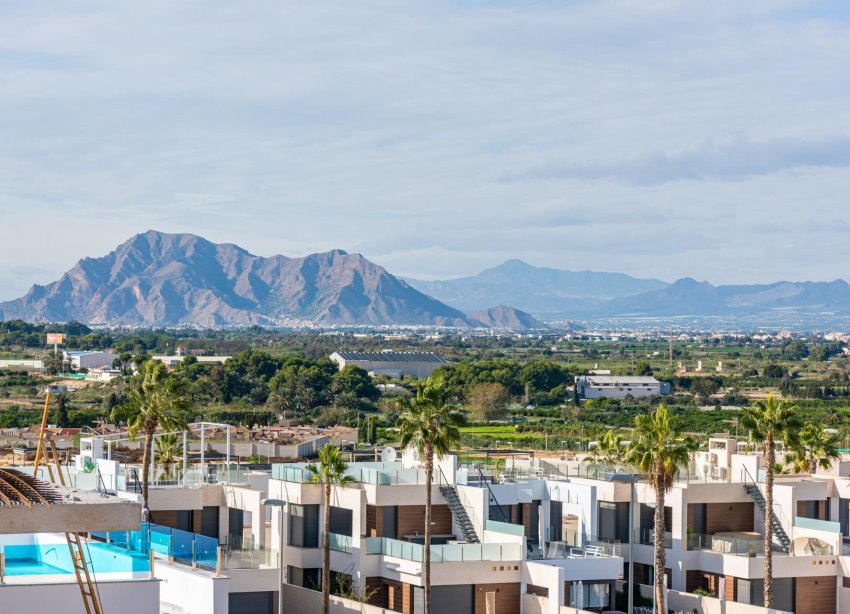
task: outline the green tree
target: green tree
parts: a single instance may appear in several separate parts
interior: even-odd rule
[[[488,423],[492,420],[504,417],[507,412],[507,406],[510,399],[507,389],[502,384],[496,383],[481,383],[474,386],[467,396],[467,401],[471,412],[477,419]]]
[[[788,449],[798,447],[798,434],[802,426],[795,407],[776,400],[773,395],[768,395],[766,400],[758,401],[751,407],[744,410],[741,420],[742,427],[749,429],[751,441],[761,445],[764,455],[765,482],[764,495],[767,510],[764,517],[764,607],[772,609],[773,599],[772,581],[773,577],[772,560],[772,549],[773,533],[771,520],[773,509],[773,490],[776,459],[775,448],[777,440],[783,442]]]
[[[790,464],[793,473],[807,473],[814,474],[819,467],[827,471],[839,457],[838,447],[840,440],[838,433],[827,431],[821,423],[808,423],[800,430],[798,446],[786,456],[786,462]]]
[[[346,474],[349,465],[344,461],[340,449],[334,445],[327,445],[319,451],[317,464],[309,464],[306,468],[312,475],[312,482],[323,485],[324,497],[322,555],[322,599],[321,614],[329,614],[330,576],[330,545],[329,541],[330,529],[330,515],[332,486],[344,487],[354,482],[353,478]]]
[[[664,600],[664,578],[666,562],[666,553],[664,545],[665,526],[664,513],[665,495],[672,487],[678,467],[689,465],[691,451],[696,449],[694,442],[689,438],[683,436],[673,423],[665,405],[661,404],[650,413],[636,417],[632,443],[628,452],[628,461],[648,476],[649,483],[654,488],[656,503],[654,518],[654,581],[657,612],[667,612]]]
[[[645,360],[639,360],[635,365],[634,370],[634,375],[639,376],[651,376],[653,372],[650,362]]]
[[[189,402],[184,393],[182,380],[168,376],[165,365],[159,361],[148,360],[144,362],[139,373],[127,392],[127,402],[113,410],[113,421],[126,421],[129,438],[134,438],[140,433],[144,433],[144,442],[142,474],[142,492],[145,511],[149,510],[148,502],[152,441],[155,433],[160,427],[166,430],[186,430],[185,415],[189,408]]]
[[[347,393],[353,395],[357,399],[366,399],[373,402],[379,398],[380,392],[373,382],[367,371],[355,365],[346,365],[343,369],[339,370],[333,377],[331,387],[334,394],[339,395]]]
[[[465,422],[464,415],[450,406],[448,392],[441,378],[433,376],[418,384],[415,397],[404,399],[400,402],[404,410],[397,423],[402,449],[412,445],[424,462],[426,495],[423,561],[424,614],[430,614],[431,610],[430,592],[431,572],[430,555],[432,507],[432,483],[435,457],[440,458],[460,443],[460,428]]]
[[[66,394],[58,394],[54,399],[54,420],[57,426],[61,428],[68,427],[70,423],[68,412],[68,400]]]
[[[367,423],[367,439],[368,443],[373,444],[377,443],[377,416],[373,415],[369,415]]]
[[[172,433],[159,436],[155,440],[154,445],[157,457],[164,468],[166,477],[172,477],[172,469],[181,457],[182,453],[182,442],[179,441],[176,434]]]
[[[616,467],[623,464],[626,460],[627,450],[623,445],[623,437],[620,433],[616,433],[613,429],[609,429],[599,440],[596,446],[591,452],[589,456],[585,457],[584,462],[590,462],[601,463],[612,467]]]

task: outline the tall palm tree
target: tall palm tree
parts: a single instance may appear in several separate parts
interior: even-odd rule
[[[145,511],[149,511],[149,488],[151,451],[153,436],[160,427],[166,430],[185,430],[187,426],[183,417],[189,409],[189,403],[182,380],[170,377],[164,364],[159,361],[150,360],[143,363],[137,379],[128,390],[126,403],[113,409],[112,416],[113,421],[126,421],[129,436],[132,440],[140,432],[144,434],[144,441],[142,475],[142,492]]]
[[[313,474],[312,481],[324,486],[324,504],[322,554],[322,599],[321,614],[329,614],[330,578],[330,545],[329,541],[330,525],[331,492],[333,484],[344,487],[355,480],[347,474],[348,464],[344,461],[340,448],[334,445],[327,445],[319,451],[317,464],[310,464],[305,468]]]
[[[423,563],[424,614],[430,614],[430,559],[433,471],[435,455],[438,459],[460,444],[460,428],[465,422],[465,416],[450,405],[448,392],[442,379],[438,377],[431,377],[417,385],[417,395],[402,400],[401,405],[404,410],[397,421],[402,449],[412,445],[424,462],[426,494]]]
[[[632,443],[629,448],[627,460],[642,472],[647,474],[650,485],[654,488],[656,503],[654,518],[655,591],[656,611],[666,612],[664,601],[664,577],[666,565],[666,552],[664,546],[665,523],[664,514],[665,496],[672,486],[678,468],[689,464],[691,452],[697,448],[694,441],[682,435],[673,423],[665,405],[661,404],[650,413],[636,417]]]
[[[815,473],[819,467],[827,471],[839,457],[838,447],[840,439],[838,433],[827,431],[821,423],[808,423],[800,430],[798,446],[786,455],[786,462],[790,463],[793,473]]]
[[[799,432],[802,426],[795,407],[778,400],[771,394],[764,400],[758,401],[751,407],[744,410],[740,423],[750,431],[750,440],[761,445],[764,455],[765,482],[764,547],[764,607],[771,609],[773,602],[772,579],[773,575],[772,562],[772,547],[773,533],[771,519],[773,508],[773,491],[776,457],[776,441],[784,442],[786,449],[798,447]]]

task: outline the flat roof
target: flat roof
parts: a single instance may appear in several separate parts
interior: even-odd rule
[[[433,352],[367,352],[345,351],[338,351],[333,353],[347,361],[393,362],[430,362],[442,364],[448,363],[445,359]]]
[[[635,384],[659,384],[660,382],[656,378],[648,376],[625,376],[603,375],[588,375],[583,377],[592,383],[612,383]]]

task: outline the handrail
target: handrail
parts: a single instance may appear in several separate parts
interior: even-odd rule
[[[495,503],[504,522],[508,523],[510,522],[497,499],[479,466],[478,470],[481,480],[485,485],[488,491],[488,496],[492,498]],[[488,509],[489,507],[489,497],[488,499]],[[489,515],[489,508],[488,510],[488,517]]]

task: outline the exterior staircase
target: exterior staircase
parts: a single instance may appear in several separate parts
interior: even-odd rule
[[[480,543],[479,539],[464,507],[461,503],[456,489],[454,486],[446,484],[440,484],[440,491],[445,499],[464,540],[470,543]]]
[[[786,553],[790,552],[791,541],[774,511],[770,509],[770,521],[774,540],[779,543],[782,551]],[[744,484],[744,488],[747,493],[753,500],[758,509],[764,514],[766,513],[766,503],[765,498],[756,484],[748,482]]]

